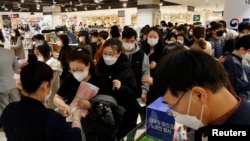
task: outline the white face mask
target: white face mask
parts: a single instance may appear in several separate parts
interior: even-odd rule
[[[158,42],[159,39],[157,38],[147,38],[147,43],[151,46],[155,46]]]
[[[60,40],[56,41],[57,45],[61,47],[62,45],[63,47],[63,45],[62,41],[58,41]]]
[[[174,41],[170,41],[166,40],[165,43],[169,44],[174,43]]]
[[[189,32],[190,35],[193,35],[193,32]]]
[[[249,53],[245,53],[247,54],[243,55],[243,59],[244,59],[250,62],[250,54]]]
[[[105,56],[104,54],[103,58],[106,65],[110,66],[114,64],[116,63],[114,62],[116,62],[118,58],[117,57]]]
[[[80,82],[88,76],[89,72],[89,70],[85,70],[84,72],[78,72],[80,71],[72,73],[76,80],[78,80]]]
[[[15,33],[12,33],[11,36],[15,37],[16,36]]]
[[[123,45],[124,49],[129,51],[135,48],[135,44],[133,43],[123,43]]]
[[[44,58],[41,56],[37,56],[38,61],[44,62]]]
[[[189,115],[191,102],[192,94],[191,92],[190,96],[189,101],[187,114],[182,114],[172,110],[173,116],[174,114],[175,121],[193,129],[196,130],[200,128],[205,126],[202,122],[201,120],[203,116],[204,106],[204,104],[202,107],[200,116],[200,120],[196,118],[198,117]]]
[[[177,42],[180,42],[178,43],[183,44],[185,42],[181,40],[177,40]]]

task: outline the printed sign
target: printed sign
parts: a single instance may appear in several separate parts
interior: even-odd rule
[[[175,121],[173,117],[168,115],[167,112],[168,111],[170,110],[169,106],[163,103],[163,100],[161,96],[147,107],[146,120],[147,127],[146,131],[146,135],[157,139],[163,141],[173,141],[174,129],[174,127]]]
[[[200,21],[200,15],[193,15],[193,21]]]

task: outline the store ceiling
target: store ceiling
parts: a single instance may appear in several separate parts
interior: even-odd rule
[[[42,12],[42,7],[45,6],[61,6],[62,12],[68,12],[79,11],[90,10],[107,9],[122,8],[126,7],[129,8],[133,7],[137,7],[137,0],[1,0],[0,3],[0,11],[9,11],[30,12]],[[166,6],[179,5],[174,2],[175,1],[172,2],[164,1],[162,0],[162,6]],[[126,3],[126,5],[123,4]]]

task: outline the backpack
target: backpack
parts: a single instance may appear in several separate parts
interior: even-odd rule
[[[98,136],[106,136],[108,135],[112,137],[115,137],[117,132],[123,116],[125,112],[124,108],[120,106],[118,106],[116,101],[112,96],[101,94],[100,94],[90,99],[90,101],[92,106],[91,107],[87,116],[82,120],[83,132],[86,134],[92,134]]]

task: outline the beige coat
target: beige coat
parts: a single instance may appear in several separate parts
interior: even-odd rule
[[[20,36],[19,38],[18,36],[16,44],[14,41],[11,41],[11,49],[13,49],[15,54],[15,56],[19,56],[19,57],[21,60],[26,58],[25,57],[24,47]]]
[[[211,55],[212,55],[212,50],[211,43],[207,41],[205,41],[206,43],[206,48],[204,49],[201,48],[197,42],[194,42],[193,45],[190,46],[190,49],[195,49],[203,51],[208,54]]]

